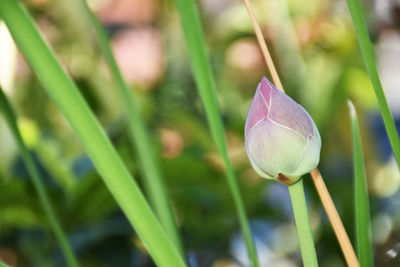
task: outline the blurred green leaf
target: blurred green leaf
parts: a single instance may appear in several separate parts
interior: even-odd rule
[[[0,267],[10,267],[10,266],[6,264],[2,261],[0,259]]]
[[[378,73],[377,69],[372,45],[368,33],[359,0],[347,0],[348,5],[353,22],[355,30],[366,68],[368,72],[370,79],[374,89],[384,123],[392,148],[397,164],[400,169],[400,139],[396,129],[395,123],[387,102]]]
[[[31,155],[26,147],[18,128],[16,118],[11,106],[1,87],[0,88],[0,108],[6,120],[17,143],[20,150],[21,155],[31,177],[36,190],[39,196],[42,205],[48,218],[51,227],[54,232],[66,259],[68,266],[79,266],[76,258],[69,244],[66,236],[62,229],[58,219],[54,211],[46,192],[45,187],[42,182],[42,178],[41,178],[34,162]],[[21,213],[15,213],[19,215]]]
[[[352,136],[353,144],[354,187],[355,222],[358,258],[362,267],[369,267],[373,266],[373,253],[371,239],[371,230],[370,213],[368,193],[362,146],[356,111],[354,106],[350,100],[349,103],[351,118]]]
[[[177,0],[175,1],[181,20],[181,24],[185,38],[190,58],[192,69],[197,86],[206,114],[209,125],[214,141],[221,156],[225,164],[227,181],[235,204],[242,230],[247,249],[248,255],[254,267],[259,266],[256,250],[249,225],[239,187],[235,175],[233,167],[228,155],[228,150],[226,142],[225,132],[218,104],[214,79],[209,61],[206,54],[206,47],[199,16],[195,0]]]
[[[109,38],[105,30],[97,18],[90,10],[85,0],[83,0],[83,5],[96,31],[97,37],[99,43],[105,59],[109,68],[121,99],[124,104],[127,115],[129,126],[131,141],[135,146],[143,175],[147,193],[151,203],[161,223],[168,235],[182,255],[184,255],[183,248],[180,239],[174,215],[171,207],[164,180],[161,173],[158,160],[151,146],[150,135],[146,128],[142,118],[138,104],[123,78],[113,54],[109,42]]]

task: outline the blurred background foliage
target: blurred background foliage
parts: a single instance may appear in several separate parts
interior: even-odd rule
[[[88,4],[98,15],[112,37],[113,50],[124,77],[139,101],[143,115],[152,136],[154,149],[162,160],[162,169],[191,266],[245,266],[249,264],[231,197],[224,178],[223,163],[213,144],[193,79],[176,10],[171,0],[92,0]],[[287,93],[308,110],[320,129],[323,143],[320,168],[350,237],[354,240],[353,190],[350,119],[346,101],[350,98],[358,109],[364,148],[371,203],[373,239],[376,266],[400,266],[400,175],[392,154],[369,79],[365,71],[345,0],[252,0],[253,4]],[[18,112],[20,129],[45,180],[45,185],[70,241],[83,266],[153,266],[150,257],[99,177],[70,127],[14,46],[3,24],[0,28],[0,82]],[[261,179],[251,168],[244,149],[244,124],[257,84],[267,72],[246,11],[240,0],[198,0],[204,31],[217,84],[218,95],[226,129],[230,155],[238,176],[262,266],[300,266],[301,262],[287,188],[275,182]],[[127,125],[121,109],[122,104],[111,81],[92,28],[79,7],[79,0],[23,0],[46,39],[52,46],[106,130],[127,166],[141,185],[141,176],[129,142]],[[4,119],[0,117],[0,259],[14,266],[64,266],[63,257],[42,210],[37,195]],[[398,126],[400,121],[400,4],[396,0],[362,1],[371,37],[375,45],[380,74],[388,101]],[[310,179],[304,178],[320,266],[345,266],[339,247]]]

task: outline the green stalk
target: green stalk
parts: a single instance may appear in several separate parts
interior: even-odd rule
[[[348,5],[354,26],[359,45],[361,50],[364,62],[372,84],[374,89],[384,123],[392,148],[398,166],[400,167],[400,141],[392,115],[385,97],[377,69],[372,45],[368,33],[359,0],[347,0]]]
[[[78,262],[69,244],[66,236],[54,211],[46,192],[45,187],[42,182],[42,178],[41,178],[34,162],[23,140],[17,125],[17,120],[14,112],[1,87],[0,88],[0,109],[15,139],[20,151],[23,160],[32,179],[35,188],[39,197],[40,202],[44,210],[51,227],[59,243],[65,257],[68,266],[75,267],[79,266]]]
[[[317,256],[316,253],[313,238],[309,219],[303,185],[303,179],[301,179],[294,184],[288,186],[292,204],[295,220],[300,246],[303,263],[304,267],[311,267],[318,266]]]
[[[120,158],[76,86],[57,61],[49,47],[44,42],[28,13],[17,0],[0,0],[0,16],[5,22],[21,52],[60,109],[68,120],[107,186],[148,250],[157,265],[166,267],[175,266],[179,267],[185,265],[177,250],[165,233],[137,185]]]
[[[365,170],[362,146],[356,111],[351,101],[348,101],[351,115],[352,136],[353,142],[353,153],[354,175],[355,213],[356,229],[356,236],[358,257],[360,262],[360,265],[364,267],[373,267],[373,253],[371,239],[371,230],[370,213],[367,184]]]
[[[241,226],[249,257],[253,266],[259,266],[257,255],[255,247],[239,188],[231,162],[228,155],[225,133],[218,104],[214,79],[209,61],[206,54],[206,47],[201,26],[200,19],[196,5],[195,0],[175,0],[178,11],[180,15],[181,23],[187,46],[191,63],[192,69],[197,86],[205,111],[210,129],[218,150],[225,164],[227,180],[234,202]]]
[[[85,0],[82,0],[83,4],[93,25],[95,28],[99,44],[112,76],[114,82],[125,107],[129,125],[131,142],[135,145],[142,171],[145,179],[144,180],[146,190],[153,208],[166,232],[169,236],[182,255],[184,254],[175,219],[165,185],[162,176],[157,158],[152,151],[151,143],[149,139],[150,135],[146,129],[145,124],[142,119],[138,105],[134,97],[122,76],[112,52],[109,42],[109,38],[105,30],[97,18],[90,10]]]
[[[0,267],[10,267],[10,266],[6,264],[2,261],[0,259]]]

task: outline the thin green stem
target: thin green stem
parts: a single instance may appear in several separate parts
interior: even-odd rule
[[[5,263],[4,262],[0,260],[0,267],[11,267]]]
[[[186,266],[178,251],[168,237],[161,226],[136,183],[109,140],[76,86],[58,62],[50,49],[44,42],[28,13],[17,0],[0,0],[0,13],[21,52],[53,99],[63,113],[77,135],[103,180],[148,250],[157,265],[166,267],[173,266],[179,267]]]
[[[238,216],[246,245],[248,254],[252,264],[255,267],[259,266],[257,255],[254,243],[239,188],[231,162],[228,155],[225,133],[218,104],[214,79],[209,61],[206,54],[206,48],[199,16],[195,0],[175,0],[176,5],[179,13],[184,34],[197,87],[204,107],[208,122],[214,141],[221,156],[225,164],[227,181],[232,195]]]
[[[158,161],[154,153],[149,139],[150,135],[146,129],[145,124],[142,119],[138,105],[134,97],[123,78],[113,55],[109,42],[109,38],[105,30],[97,18],[89,8],[85,0],[82,0],[84,7],[88,14],[92,23],[95,28],[99,44],[112,76],[114,82],[125,107],[130,131],[131,142],[135,145],[141,167],[144,177],[144,182],[146,191],[149,196],[150,201],[162,225],[169,236],[182,255],[184,254],[175,219],[165,185],[161,173]]]
[[[35,188],[38,194],[41,205],[42,205],[50,225],[59,243],[65,257],[68,266],[75,267],[79,266],[78,262],[68,242],[67,238],[55,213],[46,192],[45,187],[42,182],[42,178],[40,176],[32,157],[27,148],[23,140],[17,125],[15,113],[0,86],[0,110],[3,114],[8,125],[17,143],[23,160],[32,179]]]
[[[365,169],[361,139],[356,111],[354,105],[349,101],[351,117],[353,148],[354,179],[354,195],[356,236],[357,252],[361,267],[373,267],[373,252],[371,238],[371,232],[370,211],[369,204],[367,183]]]
[[[392,115],[385,97],[377,69],[372,45],[368,33],[359,0],[347,0],[348,5],[354,26],[356,34],[366,68],[375,92],[383,120],[392,148],[398,166],[400,167],[400,141]]]
[[[318,266],[317,256],[316,253],[313,238],[308,214],[306,201],[304,192],[303,181],[301,178],[299,181],[294,184],[288,186],[292,204],[300,246],[303,262],[304,267],[311,267]]]

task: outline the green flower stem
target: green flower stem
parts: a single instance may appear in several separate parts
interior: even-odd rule
[[[0,267],[10,267],[10,266],[6,264],[2,261],[0,259]]]
[[[356,34],[366,68],[375,92],[383,120],[392,148],[398,166],[400,167],[400,141],[392,115],[385,97],[384,93],[378,73],[374,56],[373,48],[369,37],[359,0],[347,0],[348,5],[354,26]]]
[[[105,59],[108,65],[114,82],[126,109],[130,132],[131,141],[135,146],[137,151],[138,157],[144,177],[144,182],[146,191],[149,195],[150,201],[162,225],[169,236],[182,255],[184,254],[175,219],[170,203],[166,188],[161,173],[158,161],[153,152],[149,138],[149,134],[142,119],[138,105],[135,100],[122,76],[112,52],[109,42],[109,37],[97,18],[91,11],[87,5],[86,0],[82,0],[84,7],[88,14],[92,23],[95,28],[98,40]]]
[[[3,114],[8,125],[15,139],[20,151],[22,158],[31,177],[35,188],[39,197],[40,202],[44,210],[50,225],[59,243],[65,257],[68,266],[75,267],[79,266],[78,262],[68,242],[67,238],[55,213],[46,192],[45,187],[42,182],[42,178],[40,176],[32,157],[27,148],[23,140],[17,125],[15,113],[0,86],[0,110]]]
[[[356,111],[354,105],[349,101],[350,112],[351,116],[352,136],[353,142],[353,153],[354,175],[354,194],[355,216],[356,236],[357,250],[360,266],[367,267],[373,267],[373,252],[371,238],[371,230],[370,213],[368,193],[367,183],[365,169],[361,139]]]
[[[304,267],[313,267],[318,266],[317,256],[316,253],[313,238],[309,219],[303,185],[303,179],[298,180],[300,181],[288,186],[292,204],[300,246],[303,262]]]
[[[186,266],[179,253],[162,228],[133,178],[120,158],[76,86],[57,61],[49,47],[44,42],[28,13],[17,0],[0,0],[0,16],[5,22],[21,52],[60,109],[68,120],[107,186],[148,250],[157,265],[168,267],[173,266],[179,267]]]
[[[259,266],[255,245],[252,237],[240,191],[230,159],[229,159],[224,127],[222,121],[217,99],[215,84],[211,69],[210,63],[206,54],[206,47],[204,39],[199,16],[196,5],[195,0],[175,0],[176,5],[179,13],[184,34],[197,87],[204,107],[208,122],[214,141],[221,156],[225,164],[227,181],[232,195],[241,226],[242,232],[246,245],[248,254],[253,267]]]

